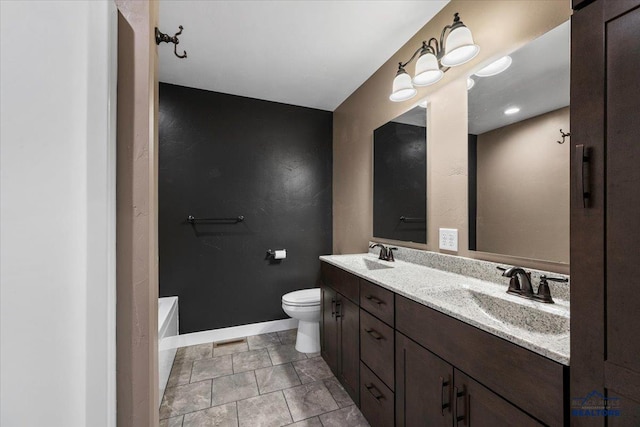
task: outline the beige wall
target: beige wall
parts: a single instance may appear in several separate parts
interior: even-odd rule
[[[117,426],[122,427],[153,427],[158,425],[158,354],[157,349],[158,313],[157,190],[157,110],[158,106],[157,55],[154,34],[158,16],[157,1],[117,0],[118,11],[118,85],[117,118],[117,351]]]
[[[509,254],[527,258],[548,260],[569,263],[569,172],[570,144],[558,144],[559,129],[569,129],[569,108],[567,107],[478,135],[477,148],[477,250],[501,254]]]
[[[372,235],[373,185],[372,166],[372,137],[374,129],[409,109],[426,97],[428,101],[427,182],[427,245],[414,244],[410,246],[437,251],[437,234],[440,227],[458,228],[459,232],[459,255],[513,263],[568,273],[568,266],[536,262],[483,253],[468,251],[467,182],[467,95],[465,78],[482,65],[513,51],[569,19],[571,11],[569,1],[544,1],[540,0],[516,1],[459,1],[453,0],[334,111],[333,251],[338,254],[364,252]],[[480,54],[472,62],[449,70],[439,84],[421,89],[413,100],[400,103],[389,102],[388,98],[398,62],[407,60],[423,40],[439,35],[444,26],[450,24],[455,12],[459,12],[462,20],[473,32],[475,41],[481,47]],[[413,64],[407,69],[413,71]]]

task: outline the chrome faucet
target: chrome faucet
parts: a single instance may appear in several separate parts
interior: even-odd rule
[[[393,250],[397,250],[397,248],[393,247],[387,247],[384,245],[380,243],[375,243],[368,246],[373,249],[373,248],[380,247],[380,250],[379,259],[382,260],[393,262],[395,261],[393,253]]]

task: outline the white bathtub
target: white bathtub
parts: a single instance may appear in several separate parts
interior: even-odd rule
[[[159,378],[159,400],[158,405],[160,405],[166,387],[173,363],[177,349],[161,345],[164,339],[178,335],[178,297],[165,297],[158,300],[158,345],[159,349],[158,356]]]

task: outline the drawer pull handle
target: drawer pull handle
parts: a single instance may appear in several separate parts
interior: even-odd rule
[[[380,399],[384,399],[384,395],[371,383],[365,385],[366,388],[372,396],[381,404]]]
[[[451,390],[450,385],[451,383],[449,379],[445,380],[441,375],[440,379],[441,393],[441,413],[443,417],[445,414],[445,409],[448,409],[448,412],[451,412]],[[445,403],[444,400],[445,391],[445,387],[449,388],[449,397],[448,402]]]
[[[462,420],[464,425],[468,425],[469,423],[468,417],[469,413],[469,402],[470,398],[467,392],[466,388],[463,384],[462,391],[460,391],[458,387],[454,387],[454,405],[455,425],[458,426]],[[459,408],[458,401],[460,397],[464,397],[464,404],[463,404],[465,412],[464,415],[459,415]]]
[[[379,305],[385,304],[383,303],[385,302],[376,297],[372,295],[367,295],[365,298]]]
[[[383,338],[383,336],[373,329],[365,329],[365,333],[366,332],[375,339],[378,340],[384,339]]]

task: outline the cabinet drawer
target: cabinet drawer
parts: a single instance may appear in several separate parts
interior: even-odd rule
[[[394,425],[394,393],[363,363],[361,363],[360,409],[362,413],[372,427],[388,427]]]
[[[394,390],[394,332],[392,328],[365,311],[360,309],[360,359],[389,387]]]
[[[321,275],[324,283],[354,302],[354,303],[359,304],[359,278],[339,268],[325,262],[321,262]]]
[[[379,286],[362,279],[360,279],[360,306],[384,322],[393,327],[394,323],[394,293]]]

